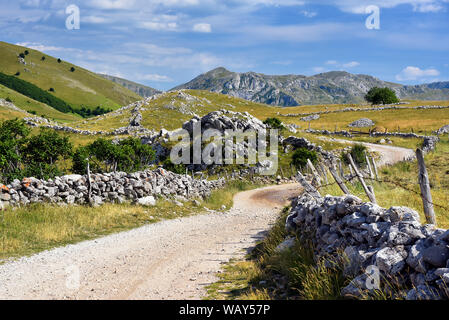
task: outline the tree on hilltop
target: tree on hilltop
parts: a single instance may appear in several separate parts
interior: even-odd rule
[[[375,87],[371,89],[370,89],[366,95],[365,100],[373,104],[388,104],[397,103],[400,101],[397,97],[395,92],[391,89],[386,87],[382,88]]]

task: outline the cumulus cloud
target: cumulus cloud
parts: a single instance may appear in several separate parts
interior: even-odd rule
[[[433,68],[423,69],[418,68],[420,67],[409,66],[405,68],[397,75],[396,74],[396,79],[399,81],[420,80],[425,79],[431,77],[435,77],[439,75],[440,73],[439,71]]]
[[[207,23],[198,23],[193,26],[193,31],[203,33],[211,33],[212,31],[211,25]]]

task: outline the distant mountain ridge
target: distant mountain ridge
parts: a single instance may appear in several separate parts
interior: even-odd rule
[[[185,84],[176,87],[171,90],[187,89],[206,90],[218,93],[226,94],[252,101],[278,106],[292,106],[317,104],[362,103],[365,95],[371,87],[388,87],[394,90],[401,99],[408,99],[439,100],[449,99],[449,82],[439,82],[428,84],[409,86],[383,81],[372,76],[360,74],[353,74],[343,71],[333,71],[312,76],[296,75],[268,75],[252,72],[240,73],[232,72],[220,67],[203,74]]]
[[[134,92],[140,96],[144,98],[146,98],[162,92],[158,90],[151,87],[140,84],[132,81],[117,77],[105,74],[101,74],[99,73],[98,75],[106,79],[116,83]]]

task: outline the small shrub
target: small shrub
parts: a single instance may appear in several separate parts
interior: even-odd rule
[[[297,168],[304,168],[307,164],[307,160],[310,159],[310,161],[314,164],[316,164],[318,160],[318,156],[315,150],[309,150],[305,148],[300,148],[296,150],[295,151],[292,156],[292,164]]]
[[[32,110],[28,110],[28,113],[35,115],[37,115],[36,111]]]
[[[267,118],[263,123],[270,127],[270,128],[275,129],[284,129],[284,127],[282,123],[282,121],[277,118]]]
[[[73,67],[71,67],[70,71],[73,72],[75,71],[75,68]]]
[[[185,174],[186,172],[186,166],[183,164],[173,164],[170,159],[171,158],[167,158],[163,163],[163,167],[167,170],[177,174]]]
[[[8,102],[12,103],[12,101],[8,96],[5,100]]]
[[[27,51],[26,49],[24,52],[25,55],[28,55],[29,53],[28,49]]]
[[[366,146],[365,146],[361,144],[357,144],[352,147],[350,153],[355,163],[360,166],[364,166],[367,165],[365,155],[367,150]],[[347,153],[342,153],[341,158],[343,162],[349,165],[349,161],[347,157]]]
[[[45,56],[42,56],[41,61],[43,61],[47,58]]]
[[[24,59],[25,58],[25,54],[24,53],[21,53],[20,52],[19,57]]]
[[[59,57],[57,61],[59,63],[61,63],[62,61]]]
[[[19,70],[18,72],[15,73],[15,76],[19,76],[20,74]]]
[[[49,91],[51,92],[55,92],[54,88],[50,88]]]

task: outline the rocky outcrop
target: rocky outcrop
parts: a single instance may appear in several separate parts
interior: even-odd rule
[[[370,119],[366,118],[362,118],[362,119],[357,120],[353,122],[348,125],[349,127],[360,128],[371,127],[375,125],[374,121],[373,121]]]
[[[401,207],[382,208],[372,203],[365,203],[355,196],[314,198],[307,193],[296,199],[286,222],[286,229],[298,235],[301,241],[309,241],[313,244],[317,258],[324,257],[331,261],[339,261],[344,264],[344,275],[353,279],[349,285],[342,290],[342,296],[360,298],[364,294],[369,294],[373,288],[369,286],[367,269],[378,268],[381,283],[379,289],[407,299],[448,299],[449,273],[449,230],[438,229],[431,225],[421,225],[419,213],[409,208]],[[399,288],[391,288],[394,283]]]
[[[223,133],[226,130],[244,130],[242,131],[251,130],[257,131],[260,130],[265,130],[267,127],[263,122],[256,118],[252,116],[247,112],[243,113],[235,112],[227,110],[222,110],[218,111],[215,111],[208,114],[201,118],[199,116],[195,116],[190,120],[184,123],[182,127],[184,130],[188,131],[191,136],[193,133],[194,124],[200,122],[202,131],[203,132],[209,129],[215,129]]]
[[[139,199],[151,196],[156,197],[183,197],[187,199],[203,198],[208,196],[212,190],[223,186],[226,180],[222,179],[212,181],[204,180],[198,180],[186,175],[178,175],[160,168],[153,171],[145,171],[133,173],[116,172],[91,175],[91,195],[90,202],[96,206],[105,202],[114,202],[121,203],[125,201],[131,201],[138,202]],[[0,185],[0,206],[16,206],[42,202],[71,204],[75,203],[80,204],[89,203],[89,185],[87,176],[77,175],[69,175],[47,180],[42,180],[34,178],[26,178],[21,181],[15,180],[7,185]]]

